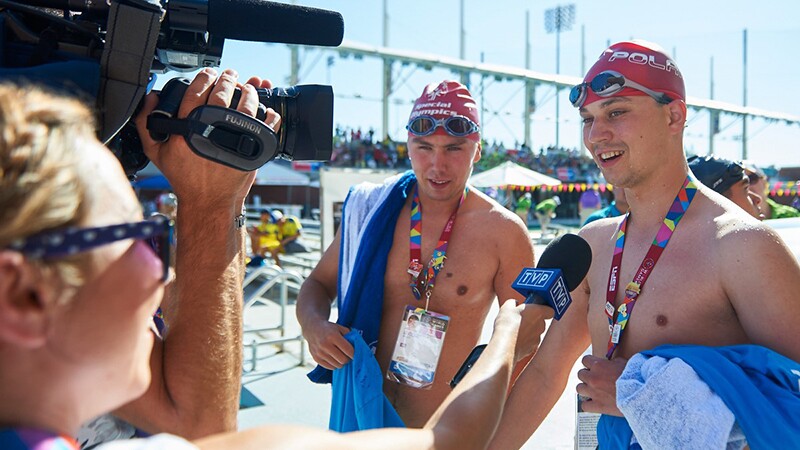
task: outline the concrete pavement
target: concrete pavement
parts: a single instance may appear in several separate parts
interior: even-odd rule
[[[330,386],[317,385],[309,381],[305,374],[314,367],[303,342],[302,349],[299,341],[288,341],[282,345],[282,352],[279,345],[248,345],[272,339],[284,339],[298,336],[300,332],[294,313],[293,294],[289,296],[284,312],[286,319],[282,332],[278,330],[253,332],[248,330],[271,328],[279,325],[282,312],[277,302],[271,300],[280,296],[279,288],[274,288],[263,295],[264,300],[255,302],[245,313],[245,373],[243,377],[243,407],[239,414],[240,429],[245,429],[264,424],[288,423],[327,428],[331,395]],[[581,364],[576,364],[564,393],[547,418],[523,448],[528,449],[565,450],[574,448],[575,421],[575,386],[578,382],[575,374]],[[488,340],[497,307],[496,303],[491,310],[484,327],[483,340]],[[538,236],[533,236],[537,255],[541,255],[544,245],[538,243]],[[300,364],[301,351],[305,352],[305,364]],[[256,361],[253,366],[253,348]]]

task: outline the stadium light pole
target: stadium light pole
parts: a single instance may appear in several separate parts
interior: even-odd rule
[[[389,140],[389,99],[392,92],[392,60],[383,57],[383,82],[382,91],[383,96],[382,109],[382,126],[383,138],[381,141]],[[382,44],[384,48],[388,48],[389,44],[389,25],[388,0],[383,0],[383,35]]]
[[[747,107],[747,50],[748,46],[747,41],[747,30],[746,27],[743,31],[743,103],[743,107]],[[747,137],[747,121],[748,115],[743,113],[742,118],[742,160],[748,160]]]
[[[558,6],[545,11],[545,28],[548,34],[555,32],[556,36],[556,74],[560,74],[560,32],[571,30],[575,17],[575,4],[571,4],[563,6]],[[555,148],[559,147],[559,125],[560,118],[559,97],[560,87],[556,84],[556,93],[555,97],[556,107],[555,130]]]

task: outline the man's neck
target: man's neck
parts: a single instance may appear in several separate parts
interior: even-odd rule
[[[462,189],[460,195],[444,200],[437,200],[424,196],[420,191],[418,200],[424,217],[436,218],[441,217],[449,217],[459,206],[464,190]]]
[[[633,221],[645,227],[653,226],[662,222],[683,185],[687,175],[687,171],[677,171],[659,177],[626,189],[626,195],[630,213]]]

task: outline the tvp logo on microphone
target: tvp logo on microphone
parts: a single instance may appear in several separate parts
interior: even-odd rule
[[[557,321],[562,317],[571,303],[572,300],[561,273],[560,269],[525,268],[520,274],[511,286],[526,297],[526,303],[542,304],[546,304],[554,309],[554,317]]]

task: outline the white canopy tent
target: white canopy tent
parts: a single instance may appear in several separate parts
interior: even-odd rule
[[[472,186],[481,188],[494,187],[519,186],[542,186],[540,185],[554,186],[562,184],[560,180],[548,176],[521,166],[510,161],[506,161],[498,166],[480,173],[475,174],[471,176],[469,182]]]
[[[258,169],[255,184],[263,186],[310,186],[310,180],[308,176],[283,165],[274,162],[270,162]]]

